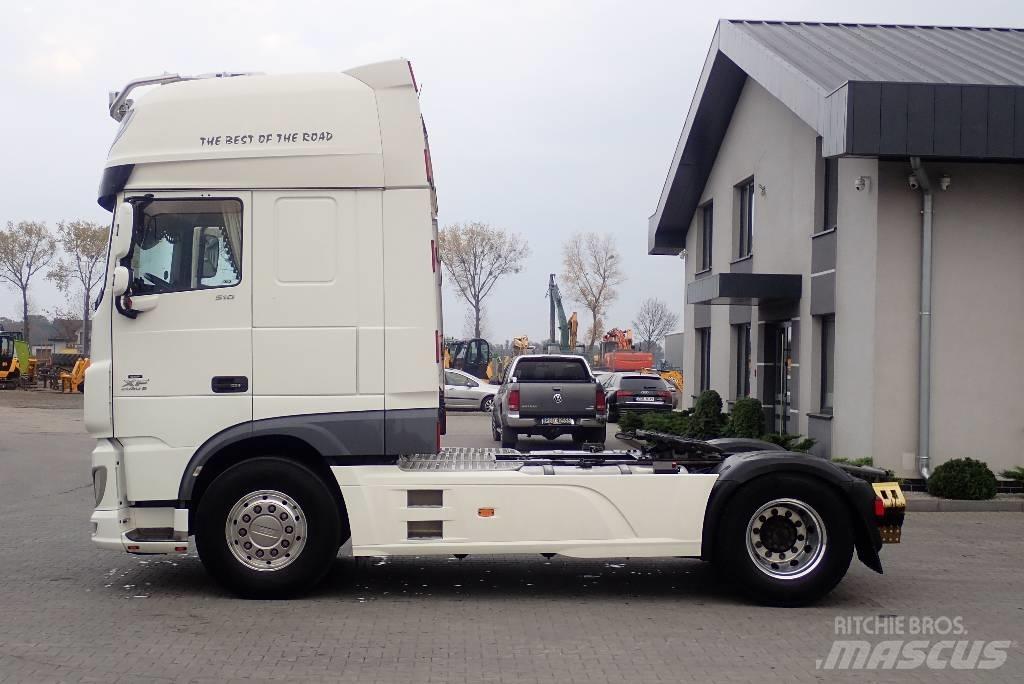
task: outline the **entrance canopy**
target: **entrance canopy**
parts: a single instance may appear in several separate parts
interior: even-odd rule
[[[721,304],[754,305],[771,301],[796,301],[801,297],[802,276],[793,274],[734,273],[719,273],[696,279],[688,284],[686,290],[686,304]]]

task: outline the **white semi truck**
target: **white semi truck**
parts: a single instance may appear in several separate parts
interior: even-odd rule
[[[110,113],[120,124],[103,173],[98,202],[114,214],[107,270],[94,319],[92,364],[87,373],[84,423],[97,441],[91,458],[95,498],[91,537],[100,547],[140,554],[187,553],[193,542],[207,570],[226,586],[245,596],[288,596],[320,581],[347,541],[356,556],[531,553],[582,557],[696,557],[717,562],[757,600],[780,604],[804,603],[829,592],[844,575],[854,553],[879,573],[880,524],[892,525],[871,486],[819,459],[739,442],[712,444],[654,436],[652,448],[632,452],[554,452],[526,455],[499,449],[442,450],[441,275],[437,245],[437,208],[428,142],[411,65],[400,59],[336,73],[293,75],[219,74],[201,77],[163,76],[135,81],[111,96]],[[128,96],[140,86],[154,86],[134,103]]]

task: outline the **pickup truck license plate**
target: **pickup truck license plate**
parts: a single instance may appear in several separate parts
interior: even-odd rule
[[[559,417],[546,417],[540,419],[540,424],[545,425],[573,425],[575,421],[571,418]]]
[[[652,403],[660,400],[656,397],[635,397],[635,400],[639,402],[647,402]]]

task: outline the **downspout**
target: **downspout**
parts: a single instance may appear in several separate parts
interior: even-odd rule
[[[916,181],[922,194],[922,237],[921,260],[919,362],[919,393],[917,469],[922,478],[927,479],[930,474],[930,440],[931,418],[930,403],[931,389],[931,316],[933,228],[933,195],[928,176],[919,157],[911,157],[912,176]]]

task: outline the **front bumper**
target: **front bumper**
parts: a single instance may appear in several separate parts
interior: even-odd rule
[[[123,449],[117,440],[105,438],[98,440],[92,454],[92,468],[95,508],[90,518],[92,542],[101,548],[141,554],[187,553],[189,548],[188,535],[188,509],[167,509],[163,519],[158,524],[170,527],[153,527],[153,515],[158,509],[133,509],[127,500],[123,472]]]

